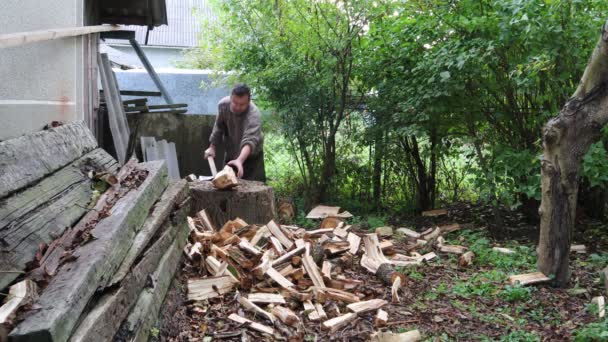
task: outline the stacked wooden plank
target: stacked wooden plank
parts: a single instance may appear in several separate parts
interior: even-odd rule
[[[169,184],[165,161],[138,163],[133,158],[118,171],[116,161],[96,147],[95,140],[82,123],[77,122],[0,144],[3,166],[12,171],[30,175],[28,181],[13,185],[10,174],[0,173],[3,194],[8,194],[0,203],[0,232],[4,243],[0,245],[7,258],[1,258],[0,292],[12,294],[1,308],[0,335],[3,330],[11,341],[88,341],[111,340],[121,328],[132,322],[131,328],[121,332],[121,336],[146,339],[178,264],[189,231],[185,217],[190,209],[189,191],[185,180]],[[17,155],[10,157],[18,149],[41,160],[25,160]],[[27,173],[28,167],[38,167]],[[2,290],[16,281],[7,291]]]
[[[352,231],[352,227],[333,217],[327,217],[321,224],[319,229],[307,230],[295,226],[281,225],[273,220],[262,226],[249,224],[239,218],[226,222],[219,230],[207,219],[210,215],[203,209],[194,217],[189,217],[190,240],[184,251],[187,258],[187,267],[194,270],[199,275],[188,278],[187,285],[189,301],[206,303],[210,299],[227,296],[238,291],[237,297],[240,308],[226,310],[225,315],[232,323],[269,338],[288,338],[302,330],[304,320],[318,322],[329,335],[343,330],[354,329],[357,321],[365,317],[371,321],[377,315],[378,327],[386,323],[389,314],[381,309],[390,302],[376,295],[366,295],[360,290],[367,285],[356,272],[364,272],[363,277],[370,277],[368,271],[383,282],[395,287],[396,292],[407,284],[408,279],[394,268],[392,259],[396,253],[389,257],[385,256],[383,250],[388,240],[380,241],[377,235]],[[356,259],[362,260],[360,268]],[[397,259],[395,263],[400,264],[401,260]]]

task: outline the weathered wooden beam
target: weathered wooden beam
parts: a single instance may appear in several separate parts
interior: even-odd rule
[[[181,248],[178,248],[180,243],[177,239],[163,256],[157,268],[151,276],[155,281],[153,287],[145,288],[140,294],[135,305],[124,323],[126,340],[141,342],[148,341],[151,329],[153,325],[156,321],[164,299],[176,271],[178,267],[181,255]]]
[[[58,170],[96,148],[98,143],[83,121],[75,121],[61,126],[0,142],[0,191],[0,198],[25,187]]]
[[[117,164],[115,160],[102,149],[95,149],[55,172],[31,187],[0,200],[0,267],[0,289],[6,288],[20,273],[8,273],[12,271],[24,271],[27,263],[33,260],[41,243],[49,243],[62,234],[65,228],[73,225],[88,211],[87,207],[93,196],[92,181],[87,174],[87,169],[106,170],[112,173],[116,172]]]
[[[173,224],[166,216],[163,226],[164,233],[146,250],[142,254],[141,260],[131,268],[129,273],[122,280],[119,288],[115,291],[110,291],[102,296],[94,305],[91,310],[84,314],[81,322],[71,337],[71,341],[98,341],[111,340],[133,306],[151,274],[156,270],[163,255],[174,245],[181,250],[187,241],[188,228],[183,219],[189,211],[189,205],[185,205],[176,214],[177,224]]]
[[[94,238],[83,247],[77,249],[73,254],[77,259],[71,263],[65,264],[50,282],[37,304],[41,308],[29,316],[9,334],[13,341],[62,341],[67,340],[86,304],[98,288],[106,286],[111,277],[118,268],[129,248],[134,234],[134,227],[139,226],[143,223],[152,205],[161,194],[167,185],[167,170],[164,162],[150,162],[139,165],[149,171],[147,178],[137,189],[131,191],[114,204],[111,215],[98,222],[92,232]]]
[[[113,277],[109,284],[112,285],[122,280],[128,273],[135,260],[142,252],[162,225],[166,220],[174,209],[176,205],[182,203],[188,196],[188,188],[186,180],[182,180],[170,184],[159,200],[154,206],[154,210],[147,218],[143,225],[135,237],[131,246],[120,267]]]
[[[22,45],[36,42],[52,40],[62,38],[80,36],[95,33],[121,30],[120,26],[116,25],[96,25],[94,26],[71,27],[65,28],[60,28],[44,30],[23,32],[3,34],[0,34],[0,48],[4,48]]]

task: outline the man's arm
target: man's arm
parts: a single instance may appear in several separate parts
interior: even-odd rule
[[[252,150],[250,145],[247,144],[242,147],[239,157],[237,157],[237,159],[230,161],[226,164],[234,166],[237,168],[237,177],[242,178],[244,175],[243,164],[247,159],[251,153]]]
[[[259,152],[262,140],[261,123],[261,115],[255,106],[249,115],[246,122],[245,122],[243,134],[241,142],[241,151],[238,157],[227,164],[237,167],[237,176],[241,179],[244,175],[243,168],[243,164],[251,154],[255,154]]]

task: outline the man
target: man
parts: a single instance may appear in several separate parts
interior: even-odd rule
[[[261,130],[261,115],[255,104],[251,100],[251,93],[249,87],[244,84],[238,84],[233,87],[230,95],[220,100],[218,104],[218,113],[210,139],[210,144],[204,153],[205,158],[210,157],[215,157],[216,147],[223,142],[226,150],[224,161],[236,169],[237,177],[249,180],[265,181],[265,175],[263,157],[263,138]]]

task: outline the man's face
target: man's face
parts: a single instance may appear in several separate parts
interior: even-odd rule
[[[247,95],[239,96],[235,95],[231,95],[230,107],[230,111],[233,113],[237,114],[241,114],[247,111],[249,104],[249,98]]]

